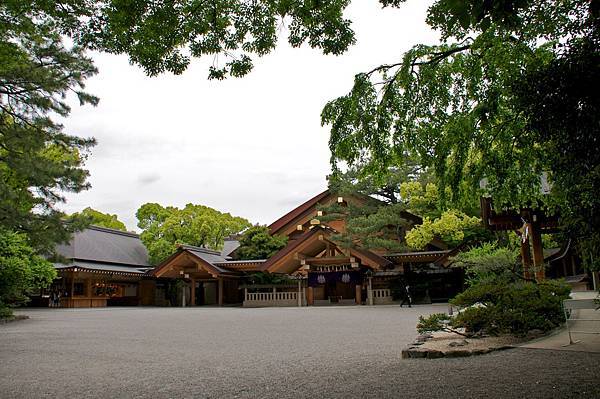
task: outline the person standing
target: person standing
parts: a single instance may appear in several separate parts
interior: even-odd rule
[[[408,304],[408,307],[411,308],[412,306],[412,298],[410,292],[410,287],[407,283],[404,288],[404,297],[400,305],[402,308],[404,304]]]

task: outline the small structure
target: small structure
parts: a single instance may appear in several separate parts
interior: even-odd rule
[[[148,254],[137,234],[95,226],[91,226],[85,230],[75,233],[68,244],[57,246],[56,251],[67,263],[54,263],[59,277],[48,291],[51,306],[70,307],[104,307],[110,305],[136,305],[144,303],[143,297],[146,296],[146,304],[150,304],[152,298],[148,298],[149,290],[154,283],[147,280],[146,273],[151,267],[148,262]],[[53,298],[58,299],[58,303],[53,303]]]

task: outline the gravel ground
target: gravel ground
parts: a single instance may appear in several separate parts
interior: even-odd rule
[[[120,308],[69,310],[30,310],[19,313],[29,315],[31,319],[0,326],[0,398],[74,397],[79,398],[106,397],[117,398],[208,397],[213,398],[236,397],[286,398],[311,397],[362,397],[479,398],[486,397],[521,398],[600,397],[598,382],[599,354],[527,349],[513,349],[476,357],[436,360],[400,359],[400,350],[415,338],[415,326],[418,315],[446,310],[444,305],[401,308],[397,306],[359,307],[242,309],[238,308]]]

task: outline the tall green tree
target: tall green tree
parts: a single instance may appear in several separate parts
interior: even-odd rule
[[[38,2],[5,1],[0,6],[0,227],[18,233],[26,234],[30,245],[40,251],[51,252],[55,242],[67,240],[70,232],[77,227],[77,223],[63,224],[64,214],[56,209],[56,204],[64,201],[64,192],[78,192],[89,187],[87,180],[88,172],[82,168],[89,148],[94,145],[94,140],[64,134],[62,125],[53,120],[53,116],[67,117],[70,109],[66,99],[67,95],[75,95],[81,104],[96,104],[98,100],[84,91],[84,80],[97,72],[95,68],[80,46],[65,46],[62,41],[61,33],[66,32],[71,18],[68,9],[55,9],[52,3]]]
[[[92,225],[114,229],[123,231],[127,231],[126,225],[118,219],[117,215],[115,214],[102,213],[89,207],[87,207],[79,213],[75,213],[71,216],[76,218],[80,218],[84,220],[84,222],[88,223]]]
[[[139,228],[143,230],[140,236],[149,253],[151,264],[158,264],[176,251],[178,243],[214,249],[221,249],[225,237],[239,233],[252,225],[246,219],[233,216],[228,213],[222,213],[212,208],[201,205],[188,204],[182,209],[174,207],[164,207],[156,203],[148,203],[141,206],[136,213]]]
[[[235,258],[241,260],[245,260],[268,259],[281,249],[286,246],[288,239],[286,236],[276,235],[271,235],[268,226],[254,225],[243,232],[239,240],[240,246],[235,252]]]

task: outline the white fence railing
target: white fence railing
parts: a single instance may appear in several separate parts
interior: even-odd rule
[[[371,294],[372,298],[369,302],[370,304],[379,305],[386,304],[390,304],[394,301],[393,300],[390,289],[374,289],[370,291],[373,293]]]
[[[246,293],[245,298],[246,301],[290,301],[295,300],[296,302],[298,298],[298,294],[297,290],[292,292],[273,292],[251,293]]]
[[[373,298],[382,298],[391,297],[391,290],[389,289],[374,289],[372,290],[373,294]]]

